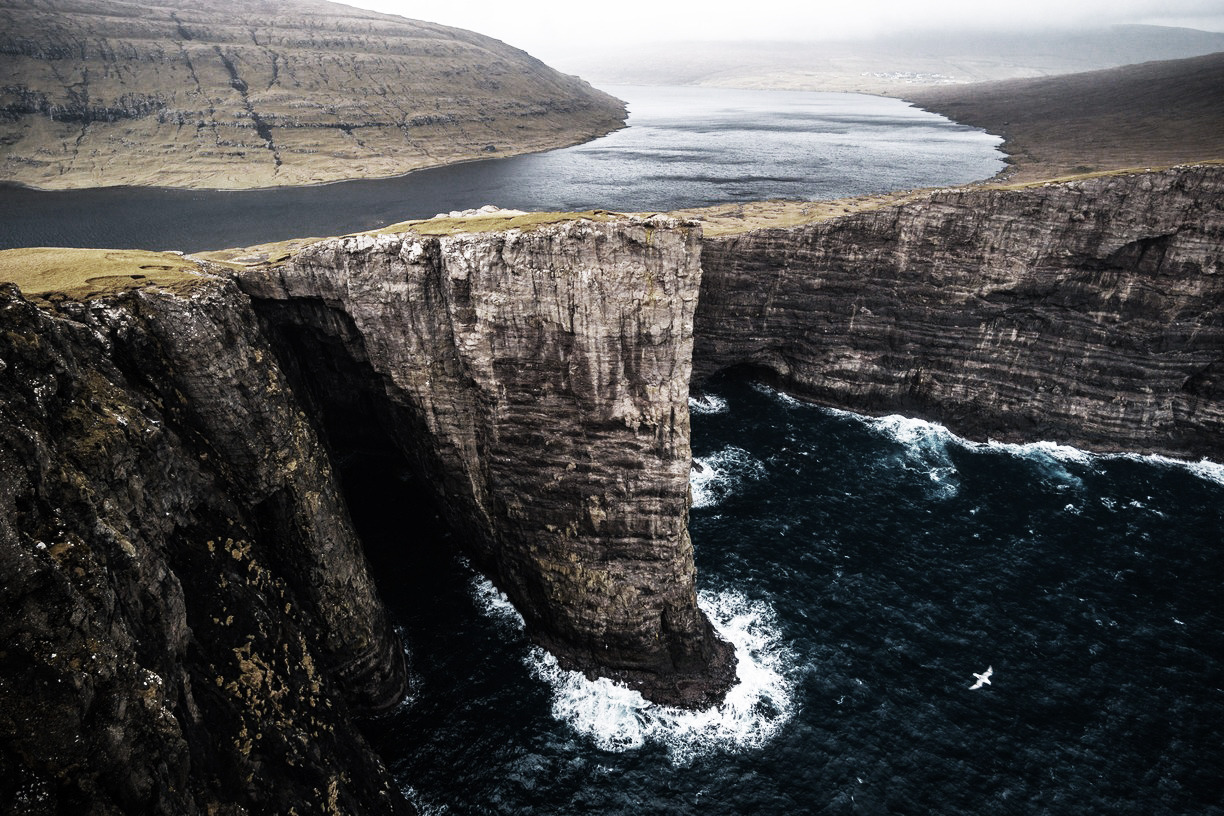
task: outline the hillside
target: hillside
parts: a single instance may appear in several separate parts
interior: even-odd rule
[[[555,58],[553,63],[604,84],[694,85],[759,89],[847,91],[897,95],[917,86],[953,84],[1076,73],[1147,61],[1177,59],[1224,51],[1224,34],[1181,28],[1145,25],[1119,25],[1081,31],[920,32],[861,41],[727,42],[676,42],[640,44],[627,50],[595,47]]]
[[[0,0],[0,179],[50,189],[129,184],[208,188],[238,188],[315,183],[350,178],[394,175],[425,166],[547,149],[592,138],[622,126],[624,105],[576,78],[558,73],[522,51],[475,33],[315,0],[156,0],[149,4],[110,0]]]
[[[1189,59],[1153,62],[1073,75],[917,90],[904,94],[909,101],[963,123],[979,127],[1006,138],[1002,149],[1010,156],[1013,169],[1005,175],[1014,182],[1127,168],[1162,166],[1224,158],[1224,52]]]

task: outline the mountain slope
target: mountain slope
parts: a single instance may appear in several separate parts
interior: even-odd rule
[[[1224,52],[1189,59],[1154,62],[1064,76],[915,90],[905,95],[908,100],[956,120],[1003,136],[1014,170],[1007,175],[1013,180],[1025,181],[1071,174],[1173,164],[1224,158]]]
[[[52,189],[124,184],[224,188],[298,184],[403,173],[415,168],[472,158],[534,151],[582,141],[622,126],[623,104],[501,42],[474,33],[316,0],[198,0],[156,0],[151,5],[115,0],[0,0],[0,149],[0,178]]]

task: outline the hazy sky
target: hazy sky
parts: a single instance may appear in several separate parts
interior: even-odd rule
[[[753,0],[733,6],[741,13],[720,14],[713,10],[723,4],[649,0],[601,0],[590,3],[555,0],[512,2],[505,0],[456,0],[446,3],[405,0],[340,0],[351,5],[469,29],[500,39],[547,60],[550,55],[571,53],[586,43],[637,42],[668,40],[804,39],[852,38],[935,28],[985,28],[1004,31],[1019,28],[1147,23],[1224,31],[1224,2],[1220,0],[1026,0],[991,3],[980,0]]]

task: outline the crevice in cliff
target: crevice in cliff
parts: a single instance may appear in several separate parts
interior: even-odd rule
[[[425,431],[419,418],[387,398],[388,383],[366,361],[361,340],[344,314],[332,311],[322,302],[296,301],[291,304],[261,304],[275,351],[296,393],[316,423],[331,455],[350,516],[383,597],[393,601],[400,588],[398,578],[419,569],[419,560],[432,560],[443,550],[450,552],[444,541],[452,534],[439,509],[424,467],[403,452],[421,448],[412,439],[423,439]]]

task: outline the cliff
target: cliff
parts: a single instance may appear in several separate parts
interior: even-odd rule
[[[8,283],[0,287],[0,555],[0,649],[0,798],[6,813],[208,813],[267,812],[374,813],[409,811],[353,723],[353,715],[383,710],[403,697],[407,679],[402,652],[375,591],[323,449],[262,338],[250,303],[230,280],[200,275],[175,256],[58,250],[22,252],[16,275],[6,252],[4,272],[21,280],[37,307]],[[78,286],[62,287],[72,265],[85,270]]]
[[[401,174],[416,168],[463,160],[542,150],[580,142],[623,126],[624,104],[502,42],[470,32],[317,0],[198,0],[160,0],[151,4],[111,0],[4,0],[0,5],[0,178],[50,190],[128,184],[178,187],[239,188],[297,184]]]
[[[0,605],[0,799],[9,813],[378,813],[411,811],[354,724],[403,700],[409,673],[352,525],[337,463],[377,462],[399,478],[405,503],[426,495],[445,518],[452,543],[512,598],[533,638],[571,668],[624,681],[655,701],[698,706],[720,699],[734,677],[734,657],[696,605],[692,546],[688,536],[689,386],[723,369],[746,365],[796,393],[844,409],[924,415],[969,436],[1069,442],[1096,449],[1224,457],[1224,167],[1200,166],[1028,187],[936,190],[893,205],[865,198],[857,211],[802,225],[705,238],[691,221],[594,213],[438,219],[205,263],[169,253],[43,249],[0,252],[0,292]],[[410,569],[415,548],[441,545],[406,531],[398,561]]]
[[[0,254],[3,285],[0,325],[0,602],[5,610],[0,671],[0,799],[14,813],[400,812],[410,810],[353,723],[400,702],[408,685],[404,660],[353,529],[333,462],[372,451],[396,458],[410,477],[404,491],[431,493],[463,550],[512,598],[534,638],[570,667],[620,680],[663,702],[694,706],[720,699],[734,677],[734,656],[697,607],[687,517],[690,454],[687,403],[694,309],[700,280],[698,231],[664,218],[648,220],[592,215],[464,222],[454,235],[444,220],[393,233],[332,239],[243,270],[196,264],[173,254],[95,250],[15,250]]]
[[[707,238],[703,247],[703,289],[696,319],[694,382],[736,365],[754,366],[785,388],[824,404],[871,414],[901,412],[943,422],[962,435],[1020,441],[1048,439],[1098,450],[1150,451],[1185,457],[1224,458],[1224,167],[1199,166],[1014,188],[945,190],[811,224]]]
[[[414,231],[333,239],[311,246],[284,263],[255,266],[241,273],[239,281],[279,337],[284,357],[312,362],[296,369],[298,390],[312,394],[330,428],[352,440],[354,426],[365,429],[363,442],[344,446],[399,450],[419,483],[430,485],[465,552],[509,597],[526,620],[529,634],[568,667],[615,678],[661,702],[692,705],[718,700],[734,677],[734,657],[696,605],[692,548],[687,531],[689,444],[688,396],[693,319],[700,282],[700,233],[668,219],[631,220],[596,214],[547,223],[548,217],[422,222]]]

